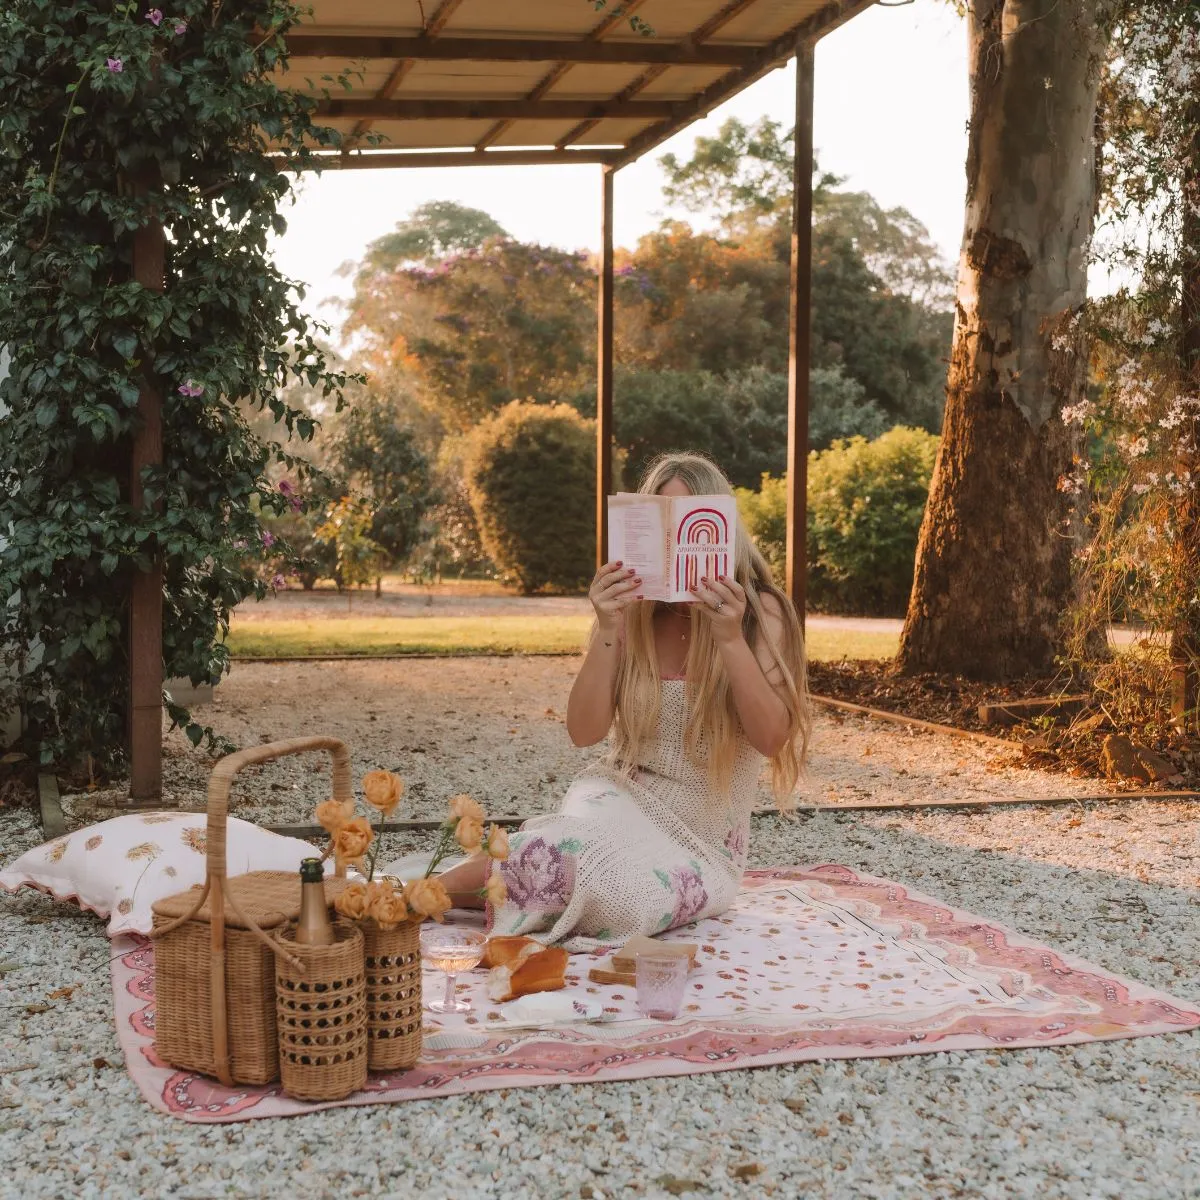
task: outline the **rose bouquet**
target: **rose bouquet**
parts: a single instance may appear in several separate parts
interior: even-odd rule
[[[453,903],[443,884],[432,875],[439,865],[458,848],[474,856],[484,855],[493,860],[504,860],[508,855],[508,832],[494,823],[485,828],[486,815],[481,805],[465,793],[450,799],[448,816],[440,826],[438,843],[423,877],[405,882],[388,877],[375,880],[375,870],[381,839],[367,816],[357,815],[354,802],[329,800],[317,805],[314,818],[331,836],[326,856],[333,855],[340,871],[353,865],[367,878],[348,884],[334,902],[335,911],[350,920],[372,923],[386,932],[406,921],[418,923],[428,918],[440,922]],[[378,815],[380,825],[397,807],[404,792],[404,781],[392,771],[377,770],[366,773],[361,782],[366,805]],[[491,872],[480,894],[495,906],[504,902],[506,888],[498,873]]]

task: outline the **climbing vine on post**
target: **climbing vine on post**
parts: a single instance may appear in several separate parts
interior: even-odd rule
[[[26,744],[41,762],[69,767],[89,758],[103,770],[120,769],[126,748],[129,580],[156,556],[164,569],[164,675],[202,681],[218,677],[229,665],[223,639],[232,607],[260,589],[247,548],[262,546],[260,515],[285,510],[294,498],[271,485],[267,466],[277,460],[302,473],[283,445],[288,436],[312,437],[313,422],[280,400],[282,385],[295,376],[338,395],[346,377],[329,368],[295,294],[268,255],[268,238],[285,227],[280,208],[314,149],[337,141],[311,119],[318,98],[277,88],[286,60],[284,35],[303,13],[285,0],[163,0],[163,8],[100,0],[7,0],[0,10],[0,333],[11,360],[0,388],[0,603],[4,603],[0,669],[0,710],[19,706],[26,719]],[[142,472],[144,507],[131,503],[129,465],[140,387],[147,380],[163,398],[163,462]],[[132,279],[134,231],[154,221],[165,230],[165,290],[155,292]],[[279,423],[281,442],[264,443],[251,432],[243,413],[265,406]],[[195,743],[205,734],[180,708],[171,709]]]

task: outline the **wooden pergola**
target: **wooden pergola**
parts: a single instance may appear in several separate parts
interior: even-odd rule
[[[343,133],[344,149],[322,156],[328,168],[357,169],[586,163],[601,167],[602,224],[597,331],[597,562],[606,558],[607,506],[613,455],[613,213],[615,173],[771,71],[796,58],[794,201],[791,238],[787,478],[787,589],[803,618],[805,599],[806,482],[810,349],[813,51],[819,38],[875,4],[872,0],[535,0],[314,0],[312,18],[288,38],[291,63],[279,86],[292,87],[352,68],[353,89],[320,101],[318,118]],[[131,609],[131,798],[154,800],[161,794],[161,573],[153,571],[134,582]],[[146,389],[142,396],[143,432],[134,451],[134,468],[161,460],[161,401]],[[147,287],[163,287],[162,232],[146,230],[135,247],[135,277]]]

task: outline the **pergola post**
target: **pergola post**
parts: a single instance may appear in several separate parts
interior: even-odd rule
[[[806,592],[807,464],[811,343],[812,189],[813,162],[813,44],[805,42],[798,47],[796,57],[796,98],[794,152],[794,186],[792,214],[790,277],[786,547],[786,586],[802,624],[805,619]]]
[[[129,707],[130,799],[136,803],[160,801],[162,789],[162,598],[163,583],[161,559],[156,554],[149,569],[133,573],[130,594],[129,660],[130,666]],[[160,465],[163,457],[162,396],[151,378],[143,375],[138,402],[138,427],[131,450],[129,494],[133,508],[145,506],[141,474],[144,467]],[[152,219],[135,233],[132,248],[132,278],[143,287],[160,293],[164,290],[165,236],[161,223]]]
[[[597,446],[596,465],[596,492],[597,568],[607,561],[608,539],[607,497],[612,484],[613,441],[613,361],[614,275],[613,201],[614,197],[614,168],[605,165],[602,172],[601,248],[598,291],[597,334],[597,400],[596,423]]]

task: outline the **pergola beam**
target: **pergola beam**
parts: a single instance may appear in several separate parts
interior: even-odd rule
[[[745,66],[754,56],[754,47],[731,45],[699,45],[688,42],[663,42],[648,38],[635,41],[605,42],[588,39],[546,39],[455,37],[344,35],[299,32],[287,37],[288,52],[292,58],[403,59],[416,61],[553,62],[568,64],[648,65],[652,64],[727,67]]]
[[[736,17],[752,6],[757,0],[729,0],[720,10],[691,33],[689,41],[697,45],[703,43]],[[629,99],[643,91],[666,71],[668,65],[652,65],[638,77],[623,88],[616,98],[623,101]],[[577,140],[597,125],[596,119],[588,119],[573,128],[558,142],[559,146],[565,146]]]
[[[874,5],[877,0],[833,0],[828,4],[757,52],[750,63],[722,77],[691,99],[676,104],[670,118],[638,134],[629,141],[619,158],[618,165],[623,167],[656,147],[769,72],[781,66],[805,44],[814,41]]]
[[[424,25],[421,34],[426,41],[436,38],[446,26],[464,0],[443,0],[438,8]],[[376,95],[376,99],[387,99],[393,96],[414,64],[413,59],[401,59],[394,67]],[[371,120],[360,120],[353,131],[350,140],[352,144],[361,139],[370,129]]]
[[[597,164],[612,165],[617,153],[611,150],[569,150],[524,148],[509,150],[409,151],[371,151],[348,154],[316,154],[312,163],[326,170],[352,170],[402,168],[474,167]]]
[[[620,24],[629,19],[647,0],[626,0],[615,12],[611,11],[598,22],[585,36],[584,40],[588,42],[598,42]],[[569,62],[559,62],[541,77],[537,83],[526,95],[526,100],[540,100],[569,73],[574,64]],[[475,148],[481,150],[497,142],[511,127],[512,121],[499,121],[494,124],[477,143]]]
[[[814,50],[810,43],[797,50],[796,61],[795,117],[790,275],[788,389],[788,436],[786,478],[786,588],[802,624],[805,618],[807,563],[807,481],[811,348],[811,279],[812,253]]]
[[[548,99],[532,101],[523,98],[507,99],[341,99],[321,101],[314,114],[321,119],[356,118],[367,120],[473,120],[486,119],[509,120],[601,120],[609,118],[657,120],[671,117],[676,107],[675,101],[641,100],[636,101],[576,99]]]
[[[614,337],[614,169],[605,166],[602,174],[601,247],[598,284],[597,331],[596,498],[596,547],[597,569],[607,561],[608,547],[608,521],[607,500],[612,484],[613,454]]]

